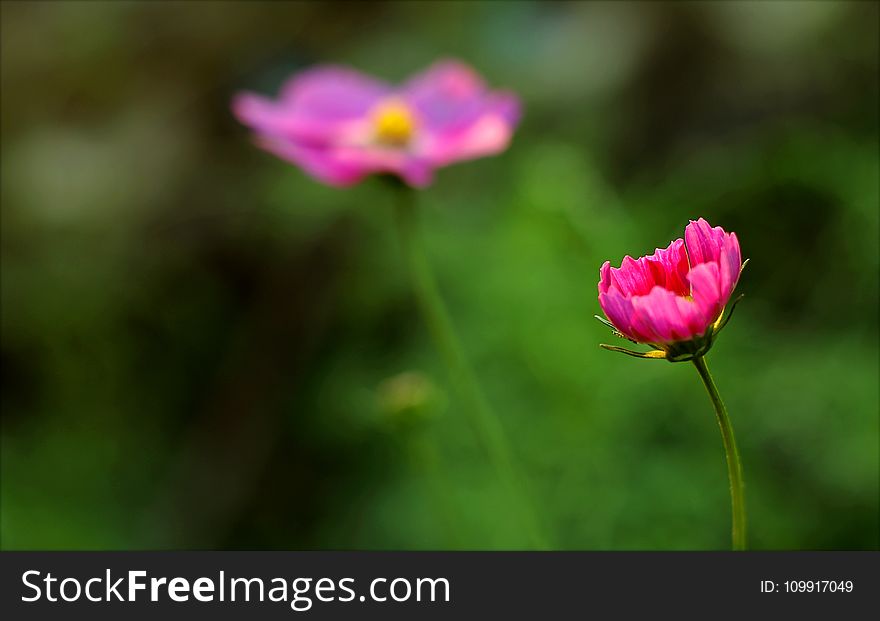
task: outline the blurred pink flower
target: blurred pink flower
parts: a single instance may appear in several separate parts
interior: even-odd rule
[[[638,343],[651,344],[668,355],[655,354],[649,357],[666,357],[672,360],[705,353],[714,335],[721,327],[721,317],[736,285],[742,268],[740,248],[735,233],[727,233],[720,227],[713,228],[703,218],[690,222],[685,231],[685,238],[675,240],[666,249],[657,249],[654,254],[635,260],[626,255],[620,268],[613,268],[607,260],[600,269],[599,302],[610,323],[623,336]],[[688,341],[692,346],[681,346]]]
[[[489,91],[480,77],[469,67],[458,61],[440,61],[397,88],[343,66],[318,66],[293,76],[282,87],[279,97],[273,100],[254,93],[241,93],[234,98],[232,108],[237,118],[255,132],[258,145],[281,158],[294,163],[319,180],[334,186],[350,186],[372,173],[390,173],[398,176],[411,186],[424,187],[432,181],[434,169],[459,161],[500,153],[507,147],[519,116],[519,101],[512,93]]]

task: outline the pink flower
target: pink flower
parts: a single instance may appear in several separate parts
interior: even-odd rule
[[[702,218],[687,225],[684,240],[677,239],[664,249],[657,249],[654,254],[635,260],[626,255],[620,268],[613,268],[607,260],[600,269],[599,302],[612,327],[621,335],[637,343],[649,344],[657,351],[647,353],[647,357],[666,358],[673,361],[690,359],[708,350],[716,333],[723,327],[721,319],[743,267],[739,244],[735,233],[727,233],[720,227],[713,228]]]
[[[513,94],[489,91],[480,77],[466,65],[455,61],[441,61],[397,88],[343,66],[318,66],[293,76],[283,86],[276,100],[251,93],[238,94],[232,103],[233,112],[241,122],[256,132],[258,145],[283,159],[295,163],[317,179],[334,186],[350,186],[372,173],[390,173],[398,176],[411,186],[424,187],[432,181],[434,169],[459,161],[500,153],[507,147],[519,116],[519,102]]]

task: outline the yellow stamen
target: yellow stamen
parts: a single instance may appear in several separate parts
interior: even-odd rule
[[[415,120],[411,111],[404,103],[396,100],[391,100],[380,105],[376,110],[373,117],[375,140],[385,145],[398,147],[405,146],[410,140],[415,130]]]

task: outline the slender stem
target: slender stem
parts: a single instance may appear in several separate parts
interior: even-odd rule
[[[547,547],[530,504],[526,499],[520,476],[514,464],[504,430],[498,418],[490,407],[465,356],[438,288],[424,250],[417,220],[416,193],[408,188],[398,188],[399,199],[396,206],[397,221],[402,245],[408,261],[416,296],[433,339],[445,362],[458,392],[466,402],[471,422],[498,475],[508,492],[532,544],[540,549]]]
[[[746,550],[746,515],[742,466],[735,439],[733,428],[726,409],[703,356],[694,358],[693,362],[706,388],[714,407],[718,423],[720,428],[727,461],[732,510],[732,549],[737,550]]]

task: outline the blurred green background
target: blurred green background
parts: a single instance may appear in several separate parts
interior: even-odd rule
[[[287,74],[317,62],[346,63],[389,80],[401,80],[441,57],[463,58],[493,84],[520,93],[526,113],[509,151],[498,157],[449,167],[421,197],[427,246],[466,349],[505,427],[544,526],[560,549],[725,549],[729,544],[729,499],[723,451],[710,403],[691,365],[630,359],[596,347],[614,337],[594,319],[599,265],[664,246],[698,216],[737,232],[750,263],[738,289],[748,295],[708,358],[737,430],[745,471],[752,548],[878,548],[878,253],[878,4],[872,2],[518,3],[2,2],[2,548],[518,549],[527,545],[433,348],[411,293],[392,221],[392,195],[375,179],[345,191],[325,187],[256,148],[228,111],[231,95],[244,88],[273,94]]]

